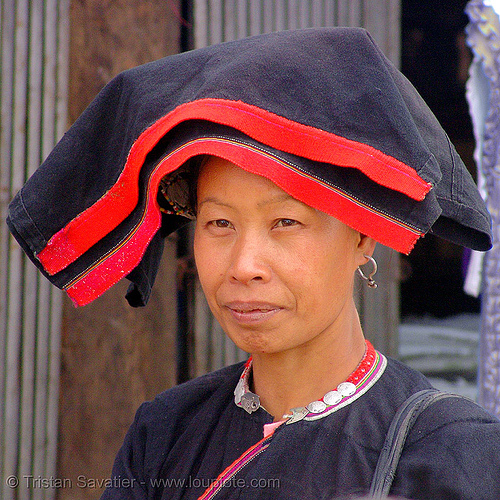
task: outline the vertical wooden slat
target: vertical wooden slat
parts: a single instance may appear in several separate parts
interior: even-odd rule
[[[248,13],[249,17],[248,22],[249,30],[248,28],[248,33],[250,36],[257,35],[263,32],[262,10],[261,9],[262,5],[260,0],[255,0],[249,3],[249,9]]]
[[[48,376],[47,385],[48,389],[46,445],[45,477],[57,477],[58,422],[61,345],[62,299],[62,292],[54,287],[50,287],[50,325],[49,329],[50,337],[48,359]],[[56,143],[66,130],[68,121],[68,86],[69,64],[70,14],[70,0],[58,0],[57,35],[57,77],[55,107],[55,136],[52,141]],[[56,496],[56,492],[46,492],[46,500],[53,500]]]
[[[299,18],[299,0],[288,0],[288,24],[287,29],[297,29],[300,27]]]
[[[263,29],[263,32],[268,33],[274,31],[275,21],[275,3],[271,0],[262,0]]]
[[[2,46],[0,79],[1,83],[0,171],[1,193],[1,215],[3,221],[6,215],[7,207],[11,195],[10,188],[11,177],[13,96],[14,56],[14,44],[15,8],[14,0],[9,0],[2,3],[0,12],[1,16],[1,42]],[[7,348],[9,340],[8,318],[7,314],[8,306],[8,296],[5,292],[8,288],[9,282],[8,277],[10,249],[9,244],[9,235],[6,225],[2,223],[0,227],[1,235],[0,276],[1,284],[1,302],[0,363],[0,398],[4,403],[0,405],[0,476],[5,479],[11,471],[7,471],[6,456],[6,450],[7,391],[6,372],[7,364]],[[3,480],[0,486],[0,497],[8,498],[9,491]]]
[[[400,13],[400,0],[387,0],[383,2],[364,1],[363,6],[363,13],[361,21],[364,27],[368,30],[382,50],[391,60],[394,64],[399,65],[400,55],[400,40],[399,25]]]
[[[21,374],[20,401],[19,411],[20,421],[20,431],[18,436],[19,446],[19,461],[18,472],[22,478],[33,473],[34,437],[36,433],[34,425],[35,413],[34,403],[36,386],[35,370],[37,366],[36,357],[36,347],[37,327],[36,322],[37,300],[37,269],[30,263],[23,259],[24,281],[23,313],[21,329],[22,348],[20,354],[20,362],[22,367]],[[22,500],[31,498],[30,490],[25,481],[21,481],[18,494]]]
[[[5,382],[6,388],[4,437],[5,441],[4,458],[4,474],[9,475],[17,475],[18,471],[19,449],[18,437],[20,432],[20,379],[21,375],[20,364],[22,343],[21,338],[22,324],[23,284],[23,259],[21,250],[16,246],[12,245],[10,249],[8,272],[9,276],[7,291],[8,295],[7,326],[6,378]],[[13,119],[11,173],[11,179],[10,188],[12,193],[16,192],[23,184],[25,177],[26,130],[25,132],[27,91],[26,87],[27,75],[28,34],[27,30],[29,8],[27,0],[17,3],[16,7],[14,45]],[[4,488],[3,499],[15,498],[16,491],[3,484]]]
[[[337,18],[336,23],[340,26],[351,26],[351,27],[363,25],[362,16],[363,3],[359,1],[345,0],[337,0]]]
[[[70,0],[58,0],[58,9],[57,36],[57,75],[56,98],[55,121],[55,131],[54,144],[60,139],[68,127],[68,103],[69,57],[70,23]],[[57,292],[58,297],[63,295]]]
[[[298,5],[298,28],[306,28],[310,26],[310,10],[311,4],[310,0],[299,0]]]
[[[19,472],[21,476],[30,476],[33,472],[32,466],[34,431],[34,405],[36,357],[37,309],[37,283],[38,273],[32,264],[24,259],[24,293],[22,335],[23,340],[22,359],[22,396],[20,412],[21,419]],[[27,147],[26,176],[31,175],[39,165],[40,159],[40,129],[41,115],[43,46],[41,42],[43,34],[43,7],[40,1],[34,1],[31,5],[30,13],[29,40],[29,98],[27,132]],[[28,500],[31,496],[31,490],[25,481],[21,481],[19,489],[19,498]]]
[[[34,436],[33,465],[32,469],[34,477],[45,477],[47,426],[47,417],[46,410],[48,403],[48,357],[50,338],[50,298],[49,285],[45,280],[41,280],[38,285],[37,351],[36,364]],[[44,51],[43,95],[41,130],[41,154],[44,159],[54,146],[55,128],[54,112],[56,105],[56,97],[57,25],[57,0],[46,0],[43,5],[44,25],[42,42]],[[38,488],[33,491],[33,500],[44,500],[46,490]]]
[[[312,27],[318,27],[325,26],[324,9],[324,4],[323,0],[311,0],[311,4],[310,19],[311,19],[310,26]]]
[[[324,24],[322,24],[326,27],[334,26],[337,24],[336,19],[337,1],[330,1],[326,0],[324,3]]]
[[[236,11],[236,7],[235,2],[238,0],[226,0],[224,3],[224,14],[225,36],[225,41],[231,41],[237,39]]]
[[[248,21],[247,6],[248,8],[247,0],[238,0],[236,3],[237,30],[237,39],[242,38],[248,36]],[[213,21],[211,18],[211,25]]]
[[[62,302],[62,294],[58,289],[51,288],[51,308],[50,315],[51,319],[50,332],[48,383],[47,426],[46,439],[46,450],[45,477],[57,477],[58,426],[60,373],[61,342]],[[55,492],[50,493],[48,491],[45,498],[52,499],[56,497]]]
[[[32,471],[35,477],[45,477],[46,432],[47,385],[48,379],[48,352],[50,339],[48,326],[49,322],[49,296],[47,283],[44,281],[39,283],[38,294],[38,308],[39,312],[37,325],[38,329],[37,342],[35,393],[34,438],[33,462]],[[33,491],[33,496],[34,500],[43,500],[45,490],[38,488]]]
[[[225,29],[223,4],[223,0],[210,0],[209,4],[210,6],[209,13],[210,17],[215,17],[221,19],[221,22],[216,25],[211,25],[211,27],[208,38],[210,45],[216,44],[225,41],[224,33]]]
[[[49,470],[55,478],[57,424],[60,322],[61,305],[48,282],[42,278],[11,237],[3,223],[0,234],[0,337],[0,392],[2,404],[0,408],[0,472],[2,479],[12,475],[19,478],[19,487],[11,488],[4,480],[0,485],[0,498],[22,500],[53,499],[56,492],[51,488],[34,487],[29,478],[46,478]],[[68,45],[68,28],[58,37],[58,4],[69,0],[10,0],[0,4],[1,41],[1,100],[0,155],[1,211],[2,221],[6,217],[8,203],[48,153],[66,128]],[[56,59],[61,48],[60,62],[63,68],[59,77],[55,77]],[[55,112],[63,117],[56,128]],[[64,11],[66,26],[68,13],[67,4]],[[60,95],[55,99],[56,87],[60,89]],[[47,437],[49,427],[52,438]]]
[[[276,18],[274,24],[274,30],[279,31],[288,29],[288,4],[287,0],[276,0],[275,5],[275,12]]]
[[[277,31],[288,29],[288,13],[287,15],[288,8],[288,4],[287,0],[277,0],[273,3],[275,3],[275,15],[274,30]]]
[[[208,45],[207,38],[208,40],[208,35],[209,25],[208,27],[207,2],[209,0],[196,0],[194,3],[194,10],[193,17],[196,24],[196,29],[194,33],[194,43],[196,48],[204,47]]]

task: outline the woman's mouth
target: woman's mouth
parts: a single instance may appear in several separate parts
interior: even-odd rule
[[[233,302],[225,305],[233,318],[240,322],[247,323],[251,323],[263,321],[269,319],[283,309],[280,306],[273,304],[257,302]]]

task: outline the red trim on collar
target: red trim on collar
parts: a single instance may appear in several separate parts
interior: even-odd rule
[[[361,379],[363,379],[366,375],[366,373],[370,371],[376,358],[376,352],[373,346],[369,340],[365,339],[366,349],[365,353],[362,359],[359,364],[356,368],[346,380],[346,381],[357,385]]]
[[[375,350],[372,344],[367,340],[365,340],[366,347],[364,356],[356,368],[346,380],[344,383],[340,383],[334,391],[330,391],[322,398],[310,403],[322,403],[326,406],[321,411],[311,411],[308,406],[303,407],[303,410],[307,410],[307,413],[295,412],[292,409],[292,415],[285,416],[287,425],[292,424],[301,420],[313,421],[325,417],[355,401],[369,390],[380,377],[384,373],[387,362],[386,358]],[[252,367],[252,356],[247,361],[238,383],[234,392],[235,397],[234,402],[237,406],[242,407],[241,400],[244,394],[252,394],[249,387],[249,380]],[[340,397],[335,403],[329,403],[323,399],[329,394],[339,389],[346,381],[355,386],[355,391],[348,394],[342,394],[342,389],[340,393]]]
[[[122,172],[117,181],[96,203],[80,214],[51,238],[47,245],[37,256],[48,274],[55,274],[69,265],[111,231],[133,211],[138,201],[138,177],[146,156],[154,146],[168,131],[181,122],[190,119],[203,119],[233,127],[261,142],[280,150],[317,161],[327,162],[337,165],[357,168],[378,183],[391,189],[399,191],[417,200],[422,200],[431,188],[412,168],[398,160],[368,145],[347,139],[322,130],[295,122],[243,102],[220,99],[202,99],[181,105],[160,119],[143,132],[132,146]],[[294,183],[293,175],[287,182]]]

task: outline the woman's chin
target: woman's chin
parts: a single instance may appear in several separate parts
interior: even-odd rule
[[[264,331],[255,329],[251,330],[247,329],[243,331],[239,328],[237,329],[233,328],[228,330],[225,330],[227,335],[234,343],[240,349],[252,355],[257,354],[272,354],[282,351],[283,347],[279,338],[276,338],[276,334],[271,331]]]

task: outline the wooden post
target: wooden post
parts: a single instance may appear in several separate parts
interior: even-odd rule
[[[63,319],[60,411],[60,431],[58,477],[68,480],[59,493],[59,500],[95,499],[99,497],[103,480],[109,478],[114,457],[140,403],[175,384],[176,286],[176,271],[175,236],[167,239],[163,262],[149,303],[146,308],[132,309],[124,298],[128,283],[124,280],[85,308],[76,308],[65,299]],[[79,0],[71,2],[70,76],[69,119],[73,122],[107,82],[121,71],[180,51],[180,1],[150,0]]]

